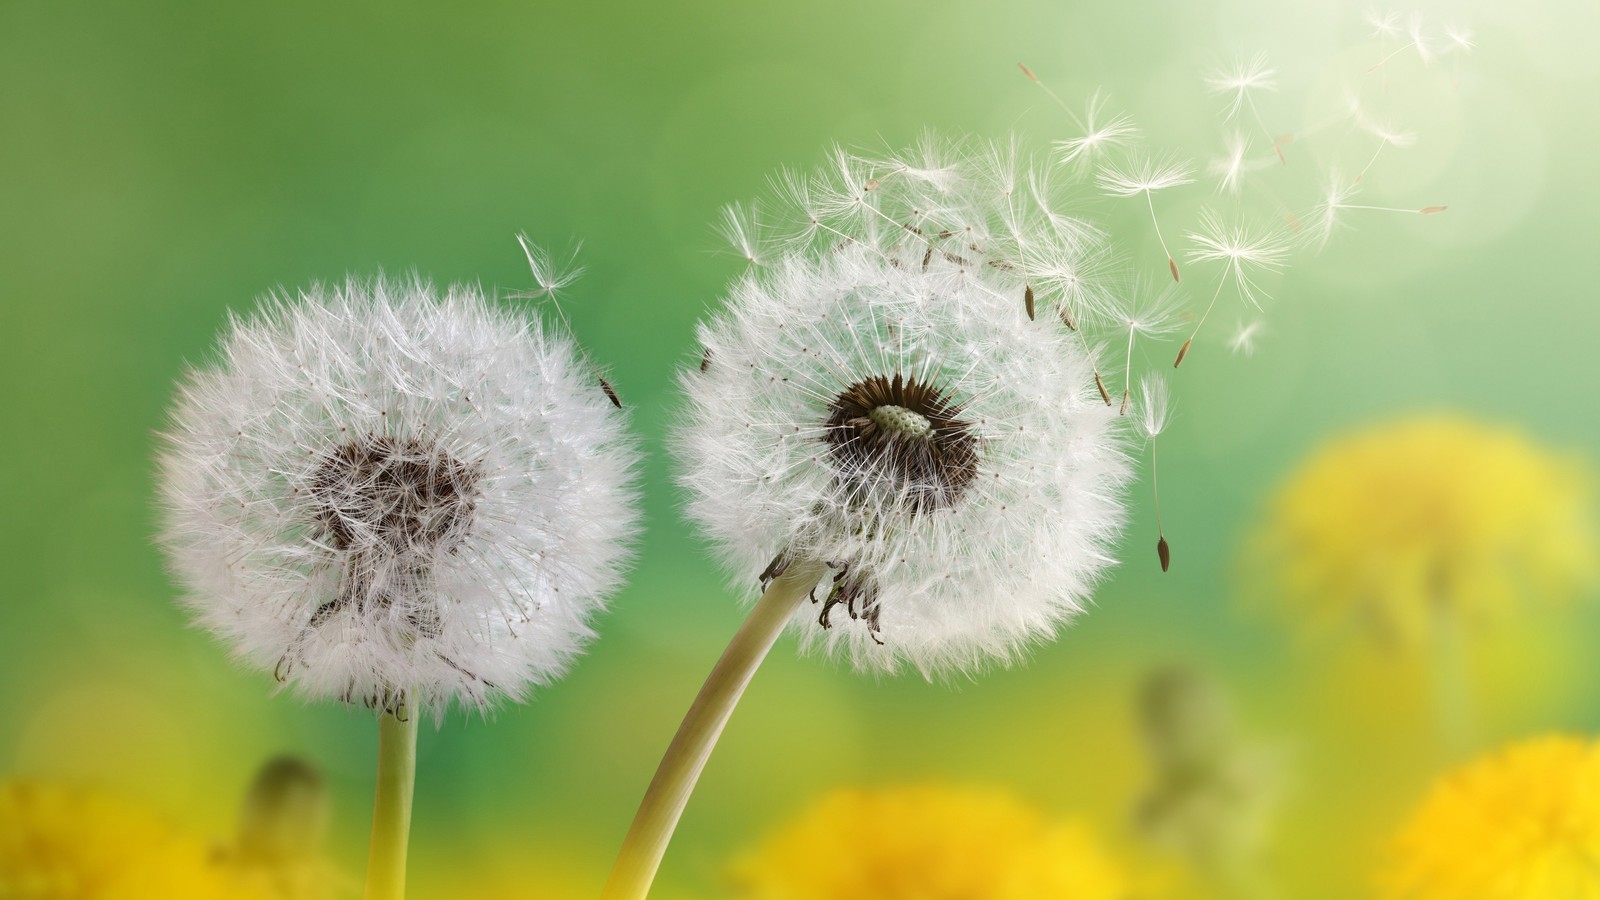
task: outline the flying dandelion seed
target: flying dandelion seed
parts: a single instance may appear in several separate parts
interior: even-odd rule
[[[1119,324],[1127,333],[1124,374],[1124,393],[1119,414],[1127,414],[1132,388],[1132,367],[1134,344],[1137,336],[1154,337],[1171,333],[1177,329],[1178,298],[1175,289],[1170,286],[1161,291],[1140,290],[1135,292],[1137,297],[1119,319]]]
[[[1336,230],[1343,224],[1342,215],[1345,211],[1358,211],[1381,212],[1429,216],[1441,214],[1449,208],[1443,205],[1433,205],[1416,208],[1390,207],[1350,203],[1350,199],[1360,190],[1357,184],[1345,178],[1336,170],[1331,170],[1325,180],[1322,199],[1313,209],[1309,217],[1311,224],[1303,233],[1307,242],[1318,249],[1325,247]]]
[[[1156,447],[1156,438],[1167,428],[1170,412],[1170,393],[1166,381],[1158,375],[1150,375],[1141,380],[1138,407],[1138,423],[1140,432],[1144,435],[1151,452],[1152,486],[1158,530],[1158,557],[1163,573],[1169,570],[1171,558],[1170,547],[1161,524]]]
[[[1187,236],[1198,246],[1188,254],[1191,262],[1219,261],[1225,264],[1218,286],[1189,338],[1181,347],[1174,364],[1174,368],[1180,365],[1215,305],[1225,285],[1231,280],[1243,300],[1258,308],[1263,295],[1253,278],[1253,271],[1275,272],[1282,268],[1289,248],[1287,241],[1277,231],[1253,232],[1242,225],[1228,225],[1211,211],[1202,212],[1199,229]]]
[[[1366,163],[1354,179],[1354,184],[1360,184],[1385,147],[1392,146],[1400,150],[1414,145],[1417,137],[1415,133],[1400,131],[1385,125],[1363,114],[1358,114],[1358,125],[1364,130],[1378,139],[1377,145]]]
[[[1379,17],[1369,14],[1368,19],[1374,29],[1374,36],[1385,40],[1401,40],[1409,37],[1410,41],[1398,47],[1364,71],[1368,74],[1375,73],[1405,51],[1414,49],[1420,61],[1427,65],[1432,62],[1434,54],[1423,32],[1423,22],[1420,14],[1413,14],[1406,19],[1403,27],[1398,13],[1390,13]]]
[[[1157,191],[1192,183],[1191,170],[1188,164],[1171,160],[1159,160],[1149,156],[1140,158],[1125,168],[1108,165],[1101,168],[1097,179],[1100,187],[1109,195],[1129,197],[1144,195],[1155,231],[1169,264],[1169,269],[1175,283],[1181,281],[1178,265],[1166,243],[1154,209],[1152,195]]]
[[[1132,118],[1126,114],[1110,115],[1106,109],[1109,98],[1098,92],[1090,97],[1085,111],[1081,118],[1068,109],[1066,111],[1074,126],[1080,133],[1078,137],[1056,142],[1057,160],[1063,167],[1080,163],[1094,164],[1107,149],[1124,146],[1138,135],[1138,129],[1134,126]]]
[[[1275,134],[1265,123],[1253,96],[1258,92],[1277,90],[1276,70],[1269,66],[1265,54],[1259,54],[1251,59],[1238,61],[1233,68],[1206,75],[1204,81],[1209,92],[1228,98],[1223,117],[1225,122],[1231,122],[1246,108],[1282,164],[1287,162],[1281,147],[1292,140],[1292,135]]]

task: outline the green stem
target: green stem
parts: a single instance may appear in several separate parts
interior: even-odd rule
[[[1434,631],[1431,655],[1435,710],[1439,729],[1445,750],[1453,758],[1462,758],[1472,749],[1476,739],[1476,733],[1466,636],[1459,616],[1441,603],[1434,613]]]
[[[621,848],[602,896],[603,900],[642,900],[646,897],[676,825],[718,739],[755,672],[794,613],[821,577],[825,567],[813,561],[796,561],[768,587],[713,668],[664,755]]]
[[[365,900],[403,900],[405,893],[406,859],[413,801],[419,714],[417,710],[409,706],[401,706],[395,713],[387,712],[381,714],[377,779],[365,895]]]

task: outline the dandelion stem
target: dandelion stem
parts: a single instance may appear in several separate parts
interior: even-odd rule
[[[1227,273],[1225,272],[1219,280],[1217,288],[1190,336],[1183,345],[1174,364],[1174,368],[1180,365],[1187,353],[1190,346],[1213,309],[1223,287],[1227,281]]]
[[[405,894],[407,849],[412,811],[419,715],[408,706],[401,706],[394,712],[384,712],[380,719],[378,769],[365,895],[365,900],[402,900]]]
[[[645,795],[616,860],[601,900],[642,900],[646,897],[674,830],[715,745],[745,689],[786,624],[823,574],[824,567],[815,561],[796,561],[771,583],[714,666],[668,748]]]

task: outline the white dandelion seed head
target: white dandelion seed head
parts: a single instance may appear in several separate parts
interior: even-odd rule
[[[1165,429],[1169,420],[1171,407],[1170,392],[1167,381],[1160,374],[1144,375],[1140,380],[1136,405],[1138,428],[1147,440],[1155,440]]]
[[[1199,227],[1186,235],[1197,246],[1186,255],[1191,262],[1219,261],[1225,264],[1243,298],[1258,307],[1263,294],[1253,278],[1256,273],[1277,271],[1283,268],[1291,244],[1278,229],[1254,230],[1242,223],[1228,223],[1209,209],[1200,214]]]
[[[333,698],[388,708],[421,705],[441,714],[450,701],[480,708],[559,677],[592,634],[588,622],[621,581],[637,519],[633,474],[636,458],[625,424],[569,341],[514,313],[491,306],[476,287],[455,286],[442,293],[421,280],[379,278],[270,298],[256,314],[230,322],[216,364],[192,370],[180,386],[159,458],[162,539],[195,620],[230,644],[238,656],[312,698]],[[563,276],[535,262],[544,289],[558,287]]]
[[[1276,70],[1269,65],[1266,54],[1262,53],[1248,59],[1241,59],[1229,68],[1208,74],[1204,78],[1206,87],[1211,93],[1228,97],[1228,103],[1224,112],[1224,121],[1232,120],[1242,109],[1252,92],[1277,90]]]
[[[1030,256],[1068,254],[1048,217],[1023,211],[1035,198],[996,182],[994,158],[954,160],[958,177],[942,180],[880,178],[873,191],[874,213],[834,224],[814,244],[736,282],[725,308],[699,329],[708,364],[683,376],[689,407],[676,437],[691,516],[715,543],[738,584],[745,586],[778,559],[826,562],[829,571],[790,624],[804,645],[849,660],[861,670],[896,671],[908,665],[927,675],[972,669],[988,661],[1009,662],[1082,609],[1097,578],[1112,562],[1110,546],[1124,519],[1120,493],[1129,472],[1117,415],[1098,396],[1084,342],[1052,316],[1029,318],[1022,299],[1032,276]]]
[[[1192,183],[1192,167],[1188,163],[1168,158],[1142,156],[1124,165],[1103,165],[1099,171],[1097,181],[1102,190],[1109,194],[1119,196],[1134,196]]]

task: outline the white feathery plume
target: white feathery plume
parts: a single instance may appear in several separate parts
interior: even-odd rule
[[[1229,347],[1234,353],[1248,357],[1254,354],[1258,340],[1265,329],[1265,325],[1262,319],[1254,319],[1248,322],[1241,321],[1237,326],[1233,335],[1229,340]]]
[[[1153,192],[1192,183],[1192,170],[1188,163],[1142,155],[1127,166],[1105,165],[1099,171],[1097,181],[1102,190],[1111,195],[1129,197],[1143,195],[1147,201],[1153,225],[1162,248],[1168,259],[1170,272],[1175,283],[1181,281],[1178,265],[1166,243],[1156,216],[1152,196]]]
[[[1057,161],[1067,167],[1077,163],[1095,163],[1106,150],[1125,145],[1139,134],[1131,116],[1125,114],[1111,115],[1105,110],[1109,99],[1097,91],[1091,96],[1081,119],[1068,108],[1066,112],[1079,132],[1077,137],[1056,142]]]
[[[1272,164],[1268,160],[1248,158],[1249,140],[1242,134],[1236,132],[1226,136],[1223,155],[1211,161],[1207,167],[1210,174],[1217,178],[1217,191],[1235,196],[1239,195],[1246,173],[1264,168]]]
[[[441,713],[452,700],[479,709],[559,677],[592,634],[588,622],[621,581],[637,519],[632,481],[636,458],[621,415],[593,386],[570,341],[517,314],[491,306],[476,287],[457,285],[441,293],[422,280],[379,278],[271,297],[251,316],[231,319],[216,364],[191,371],[179,391],[159,460],[164,544],[196,620],[230,644],[241,658],[309,697],[365,703],[395,714],[421,708]],[[544,254],[529,252],[538,282],[549,292],[571,281]]]
[[[766,259],[766,249],[762,242],[762,231],[758,208],[753,204],[732,204],[725,207],[718,228],[719,233],[740,255],[750,265],[760,265]]]
[[[1281,163],[1286,162],[1281,146],[1292,140],[1292,136],[1276,135],[1266,125],[1255,102],[1254,93],[1277,90],[1276,70],[1269,65],[1266,54],[1262,53],[1248,59],[1240,59],[1231,68],[1211,73],[1204,77],[1206,87],[1211,93],[1223,96],[1227,101],[1223,114],[1224,122],[1230,122],[1248,107],[1251,117],[1267,139]]]
[[[1208,318],[1223,288],[1231,278],[1242,299],[1259,308],[1262,293],[1252,277],[1255,271],[1274,272],[1282,268],[1290,246],[1281,233],[1275,230],[1256,232],[1241,224],[1228,224],[1208,209],[1202,213],[1199,229],[1187,235],[1197,246],[1187,254],[1190,262],[1223,262],[1225,267],[1217,288],[1189,338],[1181,347],[1174,364],[1175,369],[1183,361],[1200,329]]]

